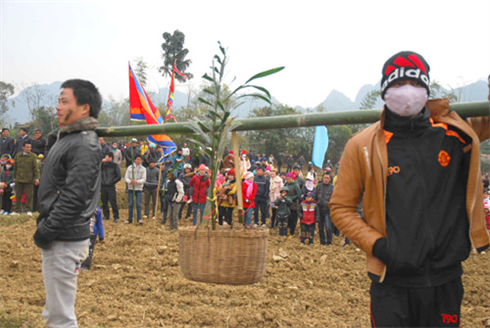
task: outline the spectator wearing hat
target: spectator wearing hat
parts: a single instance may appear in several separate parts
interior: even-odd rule
[[[148,218],[150,211],[150,199],[152,205],[151,210],[152,208],[152,218],[155,219],[155,215],[157,195],[159,174],[159,170],[156,166],[156,161],[152,157],[149,162],[149,166],[146,169],[146,180],[143,188],[145,199],[145,213],[143,218]]]
[[[200,164],[196,173],[192,178],[189,184],[190,188],[193,188],[192,198],[193,204],[193,226],[197,225],[197,212],[199,208],[200,214],[200,224],[202,224],[203,215],[207,199],[207,189],[210,185],[209,175],[206,168],[205,164]]]
[[[252,214],[255,207],[255,198],[257,191],[257,186],[254,182],[254,174],[251,172],[246,172],[244,175],[244,179],[242,183],[242,193],[244,213],[244,225],[251,228],[252,220]]]
[[[21,152],[23,152],[23,146],[26,141],[28,141],[32,148],[33,140],[29,135],[28,137],[28,128],[22,127],[19,131],[20,136],[16,139],[15,149],[13,154],[14,160],[16,155]]]
[[[235,166],[234,161],[234,154],[233,150],[230,150],[228,154],[223,160],[222,165],[222,169],[234,169]]]
[[[307,192],[305,199],[300,204],[300,208],[299,215],[301,218],[300,224],[301,228],[300,240],[304,245],[307,238],[311,246],[313,243],[315,231],[315,222],[318,222],[319,216],[319,211],[317,203],[314,200],[314,196],[313,192]]]
[[[9,137],[9,129],[4,127],[5,128],[2,128],[1,136],[0,153],[1,157],[5,154],[12,155],[14,151],[15,147],[15,142],[13,138]]]
[[[35,131],[35,137],[32,144],[32,152],[37,155],[42,154],[44,155],[46,146],[46,138],[43,136],[42,131],[40,128],[36,128]]]
[[[224,208],[224,215],[226,223],[230,225],[232,224],[232,216],[233,210],[236,206],[236,190],[237,192],[236,183],[236,177],[234,169],[229,169],[226,174],[226,182],[221,185],[217,190],[218,203]],[[222,225],[223,223],[221,217],[219,224]]]
[[[240,160],[239,164],[241,172],[239,173],[243,174],[247,172],[250,169],[251,165],[250,159],[248,158],[246,149],[241,152],[240,159]]]
[[[308,173],[306,179],[305,184],[301,189],[301,195],[299,201],[301,202],[305,200],[308,192],[314,192],[315,188],[315,181],[313,173],[309,172]]]
[[[260,165],[256,170],[256,174],[254,178],[254,182],[257,186],[257,190],[255,198],[254,221],[254,226],[258,226],[259,222],[259,211],[261,215],[261,221],[262,227],[266,227],[266,220],[268,216],[269,209],[268,202],[270,195],[270,179],[265,176],[264,168]]]
[[[140,147],[138,144],[138,140],[135,138],[133,138],[131,143],[131,147],[125,150],[124,154],[125,156],[126,166],[129,167],[134,162],[134,158],[138,155],[142,156]]]
[[[116,194],[117,192],[116,188],[116,184],[120,181],[122,176],[120,166],[113,161],[114,156],[112,152],[107,152],[105,156],[102,161],[101,170],[101,196],[103,219],[106,220],[110,220],[110,213],[108,203],[110,203],[113,211],[114,221],[116,224],[119,220],[119,213]]]
[[[301,194],[301,190],[296,180],[296,176],[293,171],[286,174],[286,182],[285,186],[289,190],[287,195],[291,198],[292,202],[290,209],[290,214],[288,222],[289,232],[289,239],[294,237],[296,227],[298,222],[298,218],[299,198]]]
[[[2,195],[2,202],[1,207],[0,214],[7,215],[11,212],[12,204],[11,195],[12,197],[12,187],[10,186],[13,182],[13,168],[14,160],[8,159],[5,164],[5,166],[0,176],[0,191]]]
[[[37,156],[31,152],[32,145],[29,140],[24,140],[23,147],[23,152],[19,153],[15,156],[13,177],[15,184],[15,192],[17,196],[14,211],[10,215],[15,215],[21,212],[21,199],[24,192],[26,197],[25,210],[28,215],[32,215],[33,196],[34,186],[39,184],[40,175],[37,160]]]

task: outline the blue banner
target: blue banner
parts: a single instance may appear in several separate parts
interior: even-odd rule
[[[327,128],[324,126],[317,126],[315,130],[315,135],[313,148],[312,163],[319,168],[323,170],[323,165],[325,154],[327,150],[329,141]]]

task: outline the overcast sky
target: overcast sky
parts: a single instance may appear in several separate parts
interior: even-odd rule
[[[486,78],[490,73],[490,1],[459,0],[455,1],[418,0],[404,1],[275,1],[271,0],[251,1],[183,1],[1,1],[1,41],[0,80],[11,83],[47,84],[72,78],[88,79],[95,83],[106,98],[111,95],[117,99],[128,96],[128,61],[136,65],[135,57],[143,57],[150,67],[150,91],[169,86],[169,78],[163,78],[156,68],[162,63],[161,54],[162,33],[178,29],[186,35],[185,47],[189,50],[188,59],[193,60],[189,70],[196,77],[185,85],[179,84],[178,91],[187,92],[189,84],[197,87],[202,81],[201,76],[209,70],[213,56],[218,53],[218,40],[227,48],[230,58],[228,69],[228,82],[235,76],[240,84],[254,74],[273,67],[286,66],[285,70],[272,77],[257,80],[257,84],[268,88],[277,100],[292,106],[314,107],[323,101],[333,88],[354,99],[359,88],[365,84],[374,84],[380,80],[382,64],[393,54],[402,50],[413,50],[423,55],[431,67],[430,77],[445,86],[456,87]]]

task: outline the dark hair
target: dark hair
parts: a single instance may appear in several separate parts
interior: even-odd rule
[[[114,154],[112,152],[111,150],[111,152],[107,152],[106,151],[105,156],[109,156],[110,158],[114,158]]]
[[[42,130],[40,128],[36,128],[35,131],[35,132],[39,132],[42,133]]]
[[[95,85],[89,81],[78,79],[72,79],[64,82],[61,86],[61,88],[69,88],[73,90],[74,97],[76,98],[77,104],[79,106],[83,105],[88,104],[90,108],[90,116],[94,118],[98,118],[99,113],[101,109],[102,101],[101,95]]]
[[[22,130],[26,132],[27,133],[28,132],[28,128],[22,127],[19,129]]]
[[[330,173],[324,172],[322,178],[326,175],[328,175],[332,180],[332,177]]]
[[[23,147],[28,144],[32,146],[31,142],[27,140],[23,143]]]
[[[5,127],[4,129],[3,127],[1,132],[4,132],[5,130],[9,131],[9,129]]]
[[[287,173],[285,172],[281,172],[279,173],[280,177],[282,175],[287,175]]]
[[[134,160],[136,160],[138,158],[143,159],[143,157],[139,154],[138,154],[134,156]]]

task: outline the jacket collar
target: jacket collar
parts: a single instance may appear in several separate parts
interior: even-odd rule
[[[61,127],[59,133],[61,135],[88,130],[95,130],[99,125],[96,119],[92,117],[86,117],[81,119],[80,119],[72,124]]]
[[[425,107],[429,111],[430,115],[435,121],[439,121],[438,117],[444,116],[448,116],[450,111],[449,106],[449,98],[443,98],[439,99],[431,99],[426,102]],[[386,111],[388,110],[386,106],[384,106],[380,119],[380,127],[383,129],[386,123]]]

